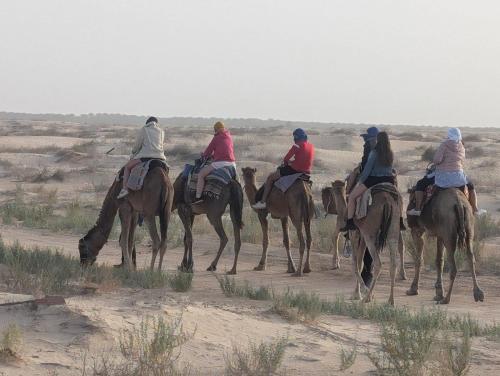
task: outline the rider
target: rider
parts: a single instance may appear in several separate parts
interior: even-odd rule
[[[467,185],[469,194],[469,201],[476,215],[478,213],[477,202],[477,198],[474,186],[469,180],[463,171],[463,167],[465,160],[465,149],[462,140],[461,131],[457,128],[449,128],[447,137],[440,145],[433,158],[433,163],[435,168],[434,175],[431,170],[427,172],[425,177],[417,182],[415,190],[416,205],[415,209],[409,210],[407,215],[419,216],[423,206],[424,192],[428,185],[434,184],[441,188],[462,187]]]
[[[363,138],[364,142],[363,149],[363,154],[360,167],[360,172],[362,172],[367,162],[370,153],[375,147],[378,133],[380,132],[378,128],[376,127],[369,127],[366,132],[366,133],[359,135]]]
[[[275,181],[281,177],[301,173],[310,174],[313,165],[314,153],[314,147],[312,143],[308,142],[308,138],[306,133],[302,128],[298,128],[293,131],[294,144],[290,149],[284,158],[282,166],[278,167],[276,171],[269,175],[266,181],[263,195],[261,200],[252,206],[255,209],[266,209],[266,201]]]
[[[157,117],[149,117],[144,126],[139,131],[136,138],[135,144],[132,150],[131,158],[124,167],[123,180],[123,187],[117,197],[119,199],[123,198],[128,195],[127,183],[131,170],[140,163],[142,159],[160,159],[165,160],[164,150],[163,146],[164,142],[164,131],[159,126]]]
[[[395,179],[393,173],[393,163],[394,157],[387,132],[379,132],[376,137],[376,147],[369,153],[369,157],[356,185],[349,195],[348,200],[348,207],[347,222],[345,227],[340,230],[343,232],[356,229],[353,218],[355,213],[356,203],[356,199],[360,196],[369,188],[380,183],[388,183],[395,184]]]
[[[203,202],[202,195],[206,178],[210,173],[216,169],[232,166],[236,169],[233,141],[230,133],[221,121],[219,121],[214,124],[214,135],[206,150],[202,153],[202,157],[207,158],[213,158],[212,163],[202,168],[198,174],[196,193],[196,201],[192,204],[197,204]]]

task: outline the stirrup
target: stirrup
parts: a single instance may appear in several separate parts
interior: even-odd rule
[[[419,216],[421,215],[421,211],[420,210],[416,210],[415,208],[412,209],[407,211],[407,215],[414,216]]]
[[[267,207],[267,206],[265,202],[260,201],[258,202],[251,206],[253,207],[251,208],[255,209],[260,210],[268,208]]]
[[[126,197],[129,193],[130,192],[126,189],[122,189],[119,194],[118,193],[117,199],[120,199]]]

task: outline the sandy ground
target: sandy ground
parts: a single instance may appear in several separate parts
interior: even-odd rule
[[[258,342],[286,336],[290,339],[283,364],[288,375],[371,375],[374,369],[364,352],[365,347],[374,350],[378,344],[378,326],[371,322],[336,316],[322,316],[314,323],[291,323],[270,312],[271,304],[242,298],[228,298],[223,295],[213,273],[205,271],[214,256],[218,243],[213,235],[195,235],[195,273],[192,291],[178,294],[170,289],[114,289],[89,295],[68,297],[64,306],[41,307],[33,312],[28,306],[0,307],[0,329],[14,321],[22,328],[24,339],[20,360],[9,364],[0,364],[0,375],[80,375],[85,355],[89,359],[101,353],[116,355],[116,340],[122,330],[140,322],[143,317],[163,315],[173,319],[182,314],[184,329],[196,334],[183,348],[180,361],[191,366],[198,375],[219,375],[223,373],[225,354],[231,351],[231,346],[246,347],[249,341]],[[52,181],[42,184],[46,191],[57,190],[59,210],[72,200],[99,205],[118,167],[126,161],[129,145],[119,137],[136,131],[132,127],[109,127],[104,130],[72,124],[68,137],[48,135],[28,136],[32,128],[42,132],[53,129],[51,124],[36,124],[25,129],[20,126],[11,130],[0,124],[6,135],[0,137],[0,203],[11,201],[21,182],[28,198],[37,197],[41,185],[19,178],[19,170],[24,171],[26,176],[44,169],[65,171],[66,177],[63,183]],[[311,257],[313,272],[301,278],[294,278],[287,274],[285,252],[276,240],[269,250],[268,269],[262,272],[252,271],[260,256],[261,245],[243,243],[236,279],[257,286],[266,285],[278,290],[289,288],[314,292],[326,299],[333,299],[339,295],[350,297],[354,284],[349,259],[341,259],[341,270],[331,270],[331,255],[314,251]],[[342,179],[360,158],[361,142],[356,133],[348,135],[327,130],[320,130],[310,138],[317,146],[319,165],[313,177],[316,196],[321,187],[336,179]],[[500,321],[500,277],[493,275],[479,275],[479,281],[485,293],[485,303],[473,303],[471,275],[460,271],[456,282],[451,304],[443,309],[455,314],[468,314],[486,324]],[[236,131],[235,141],[241,154],[238,158],[239,167],[250,166],[257,167],[259,182],[271,170],[290,144],[289,129],[278,129],[266,138],[265,144],[254,148],[255,134]],[[12,226],[2,226],[0,232],[4,241],[62,249],[67,254],[77,256],[78,236]],[[488,150],[487,156],[469,161],[470,173],[487,177],[489,185],[480,192],[480,204],[498,218],[500,203],[496,192],[498,167],[485,164],[490,157],[498,155],[500,146],[492,137],[497,135],[488,133],[488,140],[473,145],[482,145]],[[406,266],[409,280],[397,282],[395,298],[397,306],[406,306],[416,310],[436,307],[433,301],[435,273],[426,269],[422,275],[419,296],[409,297],[404,294],[413,276],[413,267],[408,255]],[[476,337],[473,341],[473,355],[471,375],[491,376],[500,374],[500,343]],[[420,160],[421,150],[430,142],[416,141],[394,141],[396,157],[412,167],[401,176],[401,187],[420,176],[427,163]],[[197,130],[191,136],[178,130],[168,130],[167,156],[172,165],[171,176],[175,177],[186,161],[176,157],[170,148],[178,144],[187,144],[198,152],[210,138],[208,132]],[[16,153],[14,149],[53,146],[68,148],[97,138],[99,143],[93,154],[70,156],[62,160],[52,154]],[[341,347],[350,348],[356,344],[360,351],[355,365],[346,372],[339,371]],[[99,262],[110,264],[120,263],[120,252],[116,241],[110,241],[99,255]],[[385,302],[389,291],[387,259],[374,295],[378,302]],[[182,249],[168,249],[166,260],[166,271],[175,270],[182,257]],[[217,273],[221,274],[232,267],[232,248],[229,243],[220,261]],[[141,244],[138,257],[139,266],[149,264],[150,250]],[[489,239],[485,254],[496,256],[500,239]],[[3,293],[0,302],[25,298]],[[93,131],[94,138],[72,137]],[[104,153],[114,146],[117,151],[108,156]],[[22,136],[10,135],[11,131],[24,132]],[[439,136],[443,130],[434,130]]]

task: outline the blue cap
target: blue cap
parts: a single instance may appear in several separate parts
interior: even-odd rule
[[[367,141],[377,137],[378,133],[380,132],[378,128],[376,127],[369,127],[366,132],[366,133],[360,135],[362,138],[363,136],[364,141]]]
[[[296,141],[300,141],[305,140],[303,141],[307,140],[307,135],[305,131],[301,128],[296,128],[293,133],[294,139]]]

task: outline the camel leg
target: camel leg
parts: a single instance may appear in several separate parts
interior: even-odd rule
[[[220,257],[226,245],[227,245],[228,239],[224,229],[221,216],[211,217],[207,215],[218,236],[219,236],[220,242],[219,248],[217,254],[215,258],[207,269],[207,271],[215,271]],[[232,270],[227,274],[234,274],[236,271]]]
[[[472,242],[470,238],[469,240],[468,238],[466,246],[466,250],[469,262],[473,283],[473,293],[474,299],[477,303],[478,301],[483,302],[484,300],[484,294],[482,290],[480,288],[478,284],[476,275],[475,266],[475,259],[472,246]]]
[[[131,270],[131,261],[129,251],[129,237],[132,219],[132,211],[129,205],[123,205],[120,209],[119,213],[121,225],[120,246],[122,250],[122,255],[124,259],[124,264],[127,270]]]
[[[310,263],[310,252],[312,241],[311,230],[310,226],[312,226],[310,222],[306,221],[304,224],[306,239],[306,249],[307,253],[306,254],[306,258],[303,272],[305,273],[309,273],[311,272]]]
[[[435,284],[435,288],[436,294],[434,298],[435,301],[442,301],[444,297],[444,293],[442,281],[442,277],[444,264],[444,244],[442,240],[438,237],[436,241],[436,257],[435,264],[437,272],[437,279]]]
[[[354,247],[352,255],[352,267],[356,282],[355,288],[352,297],[353,300],[360,300],[363,294],[368,290],[362,277],[361,272],[363,265],[364,256],[365,250],[364,242],[355,242],[351,241]],[[350,235],[351,239],[355,238],[354,237],[352,231]]]
[[[389,249],[390,253],[390,283],[391,281],[390,294],[388,304],[394,306],[394,290],[396,275],[397,264],[396,259],[396,255],[399,250],[399,247],[401,240],[400,238],[401,234],[398,228],[397,233],[395,230],[392,234],[389,234],[387,241],[387,245]]]
[[[233,275],[237,274],[237,264],[239,253],[241,246],[241,230],[240,226],[237,225],[237,221],[234,217],[232,211],[230,214],[233,225],[234,243],[234,250],[235,254],[234,259],[234,263],[232,269],[227,273]]]
[[[155,217],[149,217],[144,219],[147,225],[149,234],[152,241],[152,256],[151,260],[150,269],[153,270],[154,268],[156,258],[159,250],[160,240],[158,235]]]
[[[263,249],[261,259],[258,265],[253,269],[257,271],[261,271],[266,269],[267,260],[267,256],[269,240],[268,221],[266,211],[261,210],[256,213],[258,213],[258,218],[260,222],[263,236],[262,241],[262,247]]]
[[[406,292],[407,295],[418,295],[419,281],[421,270],[423,263],[423,256],[424,242],[423,237],[424,231],[418,229],[412,228],[411,231],[412,238],[415,248],[416,252],[415,261],[414,259],[415,265],[415,273],[413,281],[410,288]]]
[[[185,232],[184,239],[184,254],[183,259],[181,265],[179,269],[186,272],[192,272],[193,270],[192,248],[193,242],[192,229],[192,225],[194,220],[194,216],[188,212],[184,206],[178,206],[178,214],[180,219],[183,224]]]
[[[291,255],[290,246],[289,232],[288,217],[283,217],[285,218],[281,218],[282,229],[283,235],[283,244],[285,248],[286,251],[288,264],[287,273],[294,273],[296,272],[296,268],[293,259]]]
[[[375,239],[370,238],[366,240],[366,244],[371,255],[373,259],[373,267],[374,269],[373,274],[373,278],[372,283],[367,294],[364,299],[364,303],[369,303],[373,298],[373,294],[376,283],[381,272],[382,262],[376,248],[375,243]]]
[[[449,304],[451,297],[453,287],[457,272],[457,269],[455,259],[455,254],[457,243],[457,237],[455,234],[452,239],[448,239],[445,244],[448,260],[450,271],[450,280],[447,294],[442,300],[437,303],[441,304]]]
[[[136,259],[135,238],[135,233],[137,226],[139,214],[134,212],[131,219],[131,223],[129,231],[129,240],[128,249],[131,261],[132,261],[132,266],[135,271],[136,267]]]
[[[333,265],[332,270],[335,270],[340,268],[339,255],[339,244],[340,230],[339,232],[340,224],[337,218],[337,221],[332,235],[333,259]]]
[[[300,218],[298,219],[292,219],[293,224],[296,229],[299,243],[299,263],[297,271],[292,275],[299,277],[303,276],[303,271],[302,269],[303,261],[305,246],[305,241],[304,236],[302,230],[302,222]]]
[[[399,277],[400,280],[406,280],[407,278],[404,263],[405,246],[402,234],[400,230],[399,235],[398,250],[400,258]]]

